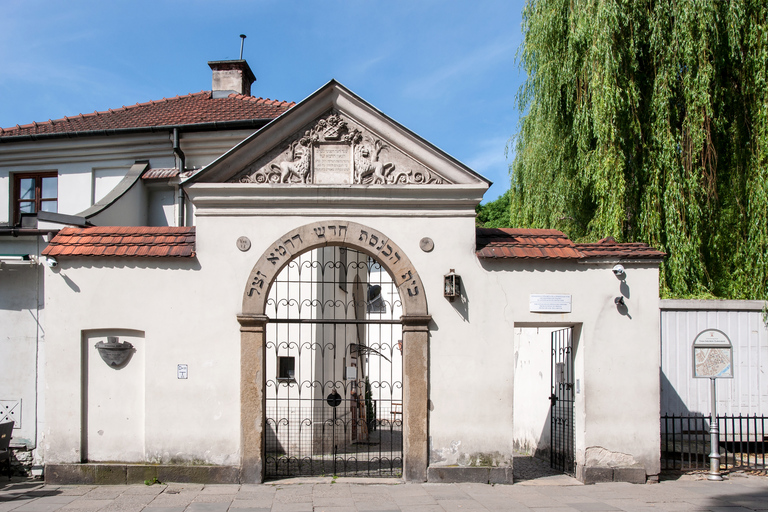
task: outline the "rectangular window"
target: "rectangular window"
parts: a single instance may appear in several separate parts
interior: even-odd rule
[[[31,173],[22,173],[14,174],[14,223],[19,223],[21,213],[37,213],[38,211],[53,212],[58,212],[58,176],[56,171],[51,172]]]
[[[386,305],[382,296],[382,287],[379,285],[368,285],[367,313],[386,313]]]
[[[278,380],[295,380],[295,357],[289,356],[278,356]]]

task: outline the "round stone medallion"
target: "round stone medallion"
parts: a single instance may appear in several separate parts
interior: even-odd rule
[[[239,250],[245,252],[249,250],[251,246],[251,242],[248,237],[244,236],[242,236],[237,239],[236,244]]]

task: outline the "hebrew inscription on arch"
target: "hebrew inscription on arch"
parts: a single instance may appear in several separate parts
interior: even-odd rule
[[[280,147],[252,163],[230,181],[245,183],[272,184],[350,184],[367,185],[372,184],[391,185],[450,184],[449,180],[408,156],[382,139],[374,133],[336,111],[332,110],[306,127]]]
[[[290,232],[277,240],[267,248],[252,270],[243,296],[243,312],[262,314],[270,284],[282,268],[295,257],[312,249],[329,245],[351,247],[375,257],[391,275],[399,292],[405,311],[410,314],[426,314],[426,300],[423,293],[423,286],[416,270],[400,248],[385,235],[368,227],[353,222],[339,221],[324,221],[307,225]]]

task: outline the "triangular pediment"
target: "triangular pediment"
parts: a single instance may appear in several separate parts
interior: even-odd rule
[[[335,81],[331,81],[315,93],[233,148],[186,182],[203,183],[230,183],[309,186],[314,185],[365,186],[376,185],[472,185],[488,187],[490,182],[431,144],[386,116]]]

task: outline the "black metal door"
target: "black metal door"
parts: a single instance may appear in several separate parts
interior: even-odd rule
[[[550,436],[551,442],[550,459],[551,467],[572,476],[575,472],[574,449],[574,383],[572,337],[572,328],[566,328],[551,332],[551,339],[551,429]]]
[[[353,476],[401,476],[403,467],[402,440],[402,309],[397,290],[389,276],[373,258],[353,250],[337,247],[328,247],[312,251],[295,259],[279,274],[270,291],[266,309],[270,319],[266,330],[267,370],[265,395],[266,405],[266,436],[265,469],[266,477],[325,475]]]

